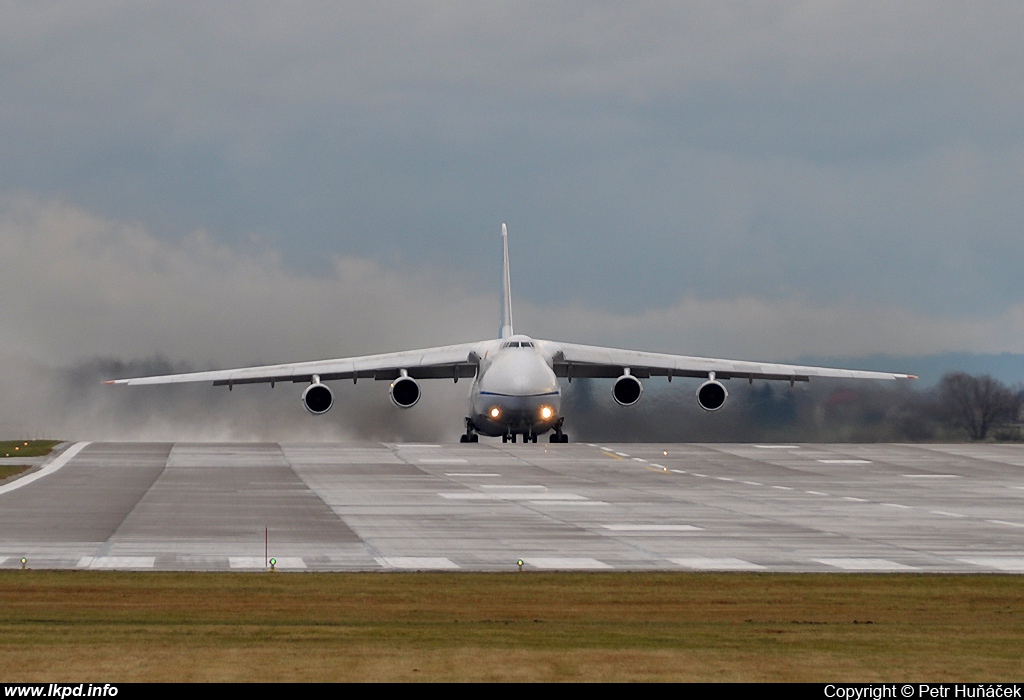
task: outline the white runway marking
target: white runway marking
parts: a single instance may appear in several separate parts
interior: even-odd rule
[[[675,531],[700,531],[704,529],[702,528],[690,525],[656,524],[608,524],[601,526],[611,531],[624,532],[653,532],[666,531],[670,532]]]
[[[502,476],[497,473],[477,473],[467,472],[465,473],[445,473],[445,476],[454,478],[459,477],[491,478]]]
[[[761,449],[799,449],[799,446],[795,445],[754,445],[754,447]]]
[[[468,463],[468,460],[460,458],[421,458],[416,461],[422,464],[464,464]]]
[[[614,568],[609,565],[594,558],[580,557],[533,557],[529,558],[523,557],[524,562],[532,567],[539,569],[558,570],[590,570],[609,569]]]
[[[526,502],[530,505],[536,506],[555,507],[560,506],[564,507],[593,506],[608,506],[608,502],[591,500],[564,500],[555,498],[550,500],[530,500]]]
[[[993,519],[989,519],[985,521],[993,524],[1004,525],[1013,527],[1024,528],[1024,523],[1020,523],[1016,522],[1008,521]]]
[[[818,459],[817,462],[825,464],[871,464],[871,460],[857,459]]]
[[[917,567],[910,566],[884,559],[876,558],[828,558],[826,559],[815,559],[815,561],[840,569],[854,571],[902,571],[917,570]]]
[[[503,494],[502,498],[513,500],[548,501],[588,501],[589,499],[584,496],[570,493],[566,494],[544,493],[524,493],[522,494]]]
[[[412,557],[392,556],[390,557],[380,557],[376,558],[377,562],[383,566],[388,568],[418,570],[443,570],[458,569],[459,567],[449,559],[445,557]]]
[[[1024,557],[1006,557],[995,556],[991,557],[982,557],[960,558],[959,561],[981,567],[987,569],[995,569],[1001,571],[1020,573],[1024,573]]]
[[[527,490],[520,493],[482,493],[469,491],[463,492],[438,492],[439,497],[451,500],[508,500],[513,501],[518,500],[541,501],[588,501],[587,497],[576,494],[535,493]]]
[[[521,490],[538,490],[545,491],[548,487],[541,485],[532,484],[526,485],[519,485],[509,484],[505,485],[497,484],[490,484],[486,485],[481,485],[480,488],[487,489],[498,489]]]
[[[9,484],[0,487],[0,495],[25,486],[60,469],[90,443],[88,442],[78,442],[70,447],[46,465],[39,471],[19,479]]]
[[[729,557],[717,558],[689,557],[691,558],[671,558],[669,561],[684,567],[696,570],[720,570],[724,571],[733,570],[739,571],[760,570],[765,569],[765,567],[741,559]]]
[[[903,474],[902,477],[907,478],[961,478],[960,475],[952,474]]]
[[[142,569],[153,568],[155,564],[155,557],[105,556],[98,557],[84,557],[79,560],[77,568],[104,569]]]
[[[229,557],[229,566],[233,569],[270,569],[269,565],[264,557],[237,556],[235,557]],[[276,559],[275,569],[306,569],[307,567],[304,561],[301,557],[271,557]]]

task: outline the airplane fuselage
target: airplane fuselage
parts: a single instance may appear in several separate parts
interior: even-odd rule
[[[477,375],[470,392],[470,421],[477,432],[490,436],[509,436],[519,434],[533,438],[556,427],[560,417],[561,388],[551,365],[551,360],[530,337],[522,335],[513,335],[496,342],[481,358]]]

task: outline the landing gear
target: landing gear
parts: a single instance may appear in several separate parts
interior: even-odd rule
[[[466,421],[466,433],[460,437],[460,443],[478,443],[479,437],[471,420],[467,416]]]
[[[536,444],[538,440],[537,435],[531,432],[523,432],[522,435],[524,444],[532,442],[532,443]],[[506,443],[510,442],[514,444],[517,440],[517,433],[510,432],[503,435],[502,438],[503,443]]]
[[[554,427],[554,432],[549,437],[550,443],[568,443],[568,435],[562,432],[562,425],[565,417],[560,417]]]

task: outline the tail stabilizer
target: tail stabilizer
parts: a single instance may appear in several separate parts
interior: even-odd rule
[[[510,274],[508,244],[508,237],[506,224],[502,223],[503,258],[502,303],[499,334],[499,338],[504,338],[513,335],[510,282]]]

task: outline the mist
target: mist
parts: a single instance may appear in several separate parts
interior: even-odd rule
[[[47,438],[73,440],[182,441],[399,441],[455,441],[463,426],[469,383],[433,382],[424,388],[424,399],[417,408],[406,410],[395,407],[388,398],[388,382],[332,382],[336,404],[326,416],[312,416],[299,402],[304,384],[279,383],[272,389],[269,384],[241,385],[232,388],[193,384],[128,387],[105,385],[105,379],[189,371],[194,367],[160,358],[125,360],[98,357],[63,367],[44,366],[24,359],[6,358],[0,365],[0,378],[7,391],[7,399],[0,403],[0,434],[14,438]]]

